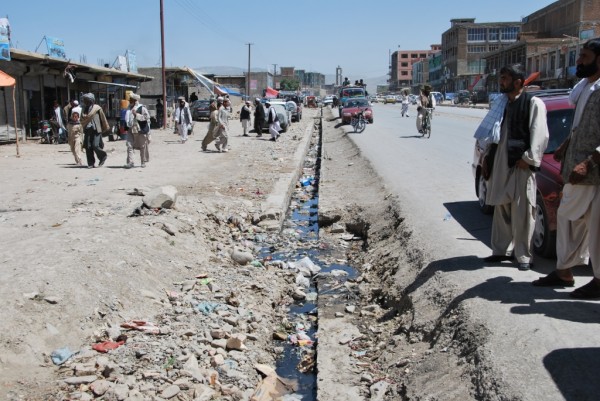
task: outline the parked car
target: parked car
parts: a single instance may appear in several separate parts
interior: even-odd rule
[[[456,104],[469,104],[471,100],[471,92],[467,90],[459,90],[455,95],[453,99],[453,103]]]
[[[444,99],[444,95],[440,92],[436,92],[432,91],[431,94],[435,99],[437,105],[443,103]]]
[[[560,164],[553,159],[553,153],[564,141],[569,134],[573,120],[574,110],[568,99],[568,94],[544,93],[543,91],[535,94],[544,101],[547,111],[547,122],[549,130],[549,142],[541,163],[540,170],[536,172],[537,193],[536,202],[536,221],[533,239],[533,245],[535,252],[542,256],[549,257],[555,255],[556,231],[556,217],[562,191],[563,183],[560,173]],[[485,204],[487,185],[481,174],[481,166],[484,154],[477,140],[475,146],[474,161],[472,166],[475,180],[475,191],[479,201],[481,211],[490,215],[493,211],[493,207]]]
[[[211,101],[203,99],[204,100],[196,100],[190,105],[190,109],[192,114],[192,119],[198,121],[202,119],[210,119],[210,112],[209,107]]]
[[[363,111],[364,118],[370,123],[373,123],[373,111],[371,107],[367,98],[354,98],[346,101],[346,102],[342,110],[342,123],[349,124],[353,116],[360,111]]]
[[[296,106],[295,110],[292,110],[291,119],[291,121],[299,122],[302,118],[303,104],[303,100],[300,96],[296,95],[290,95],[285,97],[289,101],[293,101],[296,105]]]
[[[387,103],[395,104],[397,100],[395,95],[389,95],[385,97],[384,105],[385,104],[389,104]]]
[[[268,100],[270,101],[271,107],[275,108],[278,117],[282,132],[287,132],[290,125],[290,120],[291,112],[286,108],[285,101],[281,99],[274,99],[263,99],[262,103],[265,110],[265,123],[262,128],[268,130],[268,110],[264,104]]]

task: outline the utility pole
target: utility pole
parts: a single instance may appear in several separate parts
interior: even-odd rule
[[[247,73],[246,90],[247,100],[250,100],[250,79],[251,59],[251,45],[254,43],[245,43],[248,47],[248,66]]]
[[[274,75],[274,80],[273,84],[274,88],[272,89],[276,89],[276,76],[277,68],[277,64],[273,64],[274,68],[273,77]]]
[[[162,101],[163,105],[162,128],[166,127],[167,119],[166,85],[165,60],[165,52],[164,29],[164,7],[163,0],[160,0],[160,14],[161,36],[161,47],[162,69]]]

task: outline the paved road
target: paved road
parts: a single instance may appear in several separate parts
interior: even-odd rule
[[[600,368],[600,303],[570,300],[566,290],[542,289],[530,286],[530,281],[553,269],[555,261],[535,258],[535,271],[521,272],[509,264],[484,267],[479,258],[491,254],[489,246],[491,217],[482,215],[477,208],[471,164],[473,153],[473,132],[487,110],[440,107],[435,110],[431,139],[420,138],[415,126],[416,107],[411,105],[411,118],[401,118],[399,105],[374,104],[375,123],[368,126],[362,134],[349,134],[383,179],[390,191],[398,196],[407,219],[415,228],[415,233],[430,252],[437,268],[443,271],[448,282],[458,288],[459,299],[472,313],[475,318],[483,320],[491,332],[487,349],[504,381],[524,400],[598,400],[600,385],[595,376]],[[590,275],[586,269],[576,272],[576,285],[587,283]]]

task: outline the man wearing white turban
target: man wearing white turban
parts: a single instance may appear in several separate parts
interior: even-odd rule
[[[141,167],[145,167],[149,159],[149,152],[148,148],[150,131],[150,116],[149,112],[145,106],[139,103],[140,98],[139,94],[131,93],[129,97],[130,106],[126,116],[127,134],[126,144],[127,146],[127,155],[126,168],[134,167],[134,150],[140,150]]]

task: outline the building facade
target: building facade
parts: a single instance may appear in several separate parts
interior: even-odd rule
[[[521,22],[502,22],[476,23],[474,18],[451,19],[451,27],[442,34],[442,54],[443,60],[442,73],[446,91],[453,92],[460,90],[471,90],[480,80],[486,69],[485,60],[485,54],[508,46],[516,42],[521,29]]]
[[[35,136],[40,121],[51,117],[53,101],[57,101],[62,106],[72,99],[81,100],[82,94],[90,92],[95,95],[96,103],[102,107],[110,122],[114,124],[120,113],[120,101],[127,97],[126,91],[138,91],[142,83],[151,81],[153,77],[138,73],[125,72],[119,69],[81,63],[75,63],[70,60],[14,48],[10,49],[11,60],[0,60],[0,69],[16,79],[16,99],[17,129],[21,138]],[[13,124],[14,107],[11,99],[7,102],[8,96],[1,96],[0,101],[0,137],[15,130],[9,128],[9,124]]]
[[[389,88],[389,92],[397,92],[405,88],[410,88],[413,84],[413,64],[422,60],[426,60],[429,55],[440,51],[441,45],[433,44],[429,50],[400,50],[391,54],[391,66]]]

